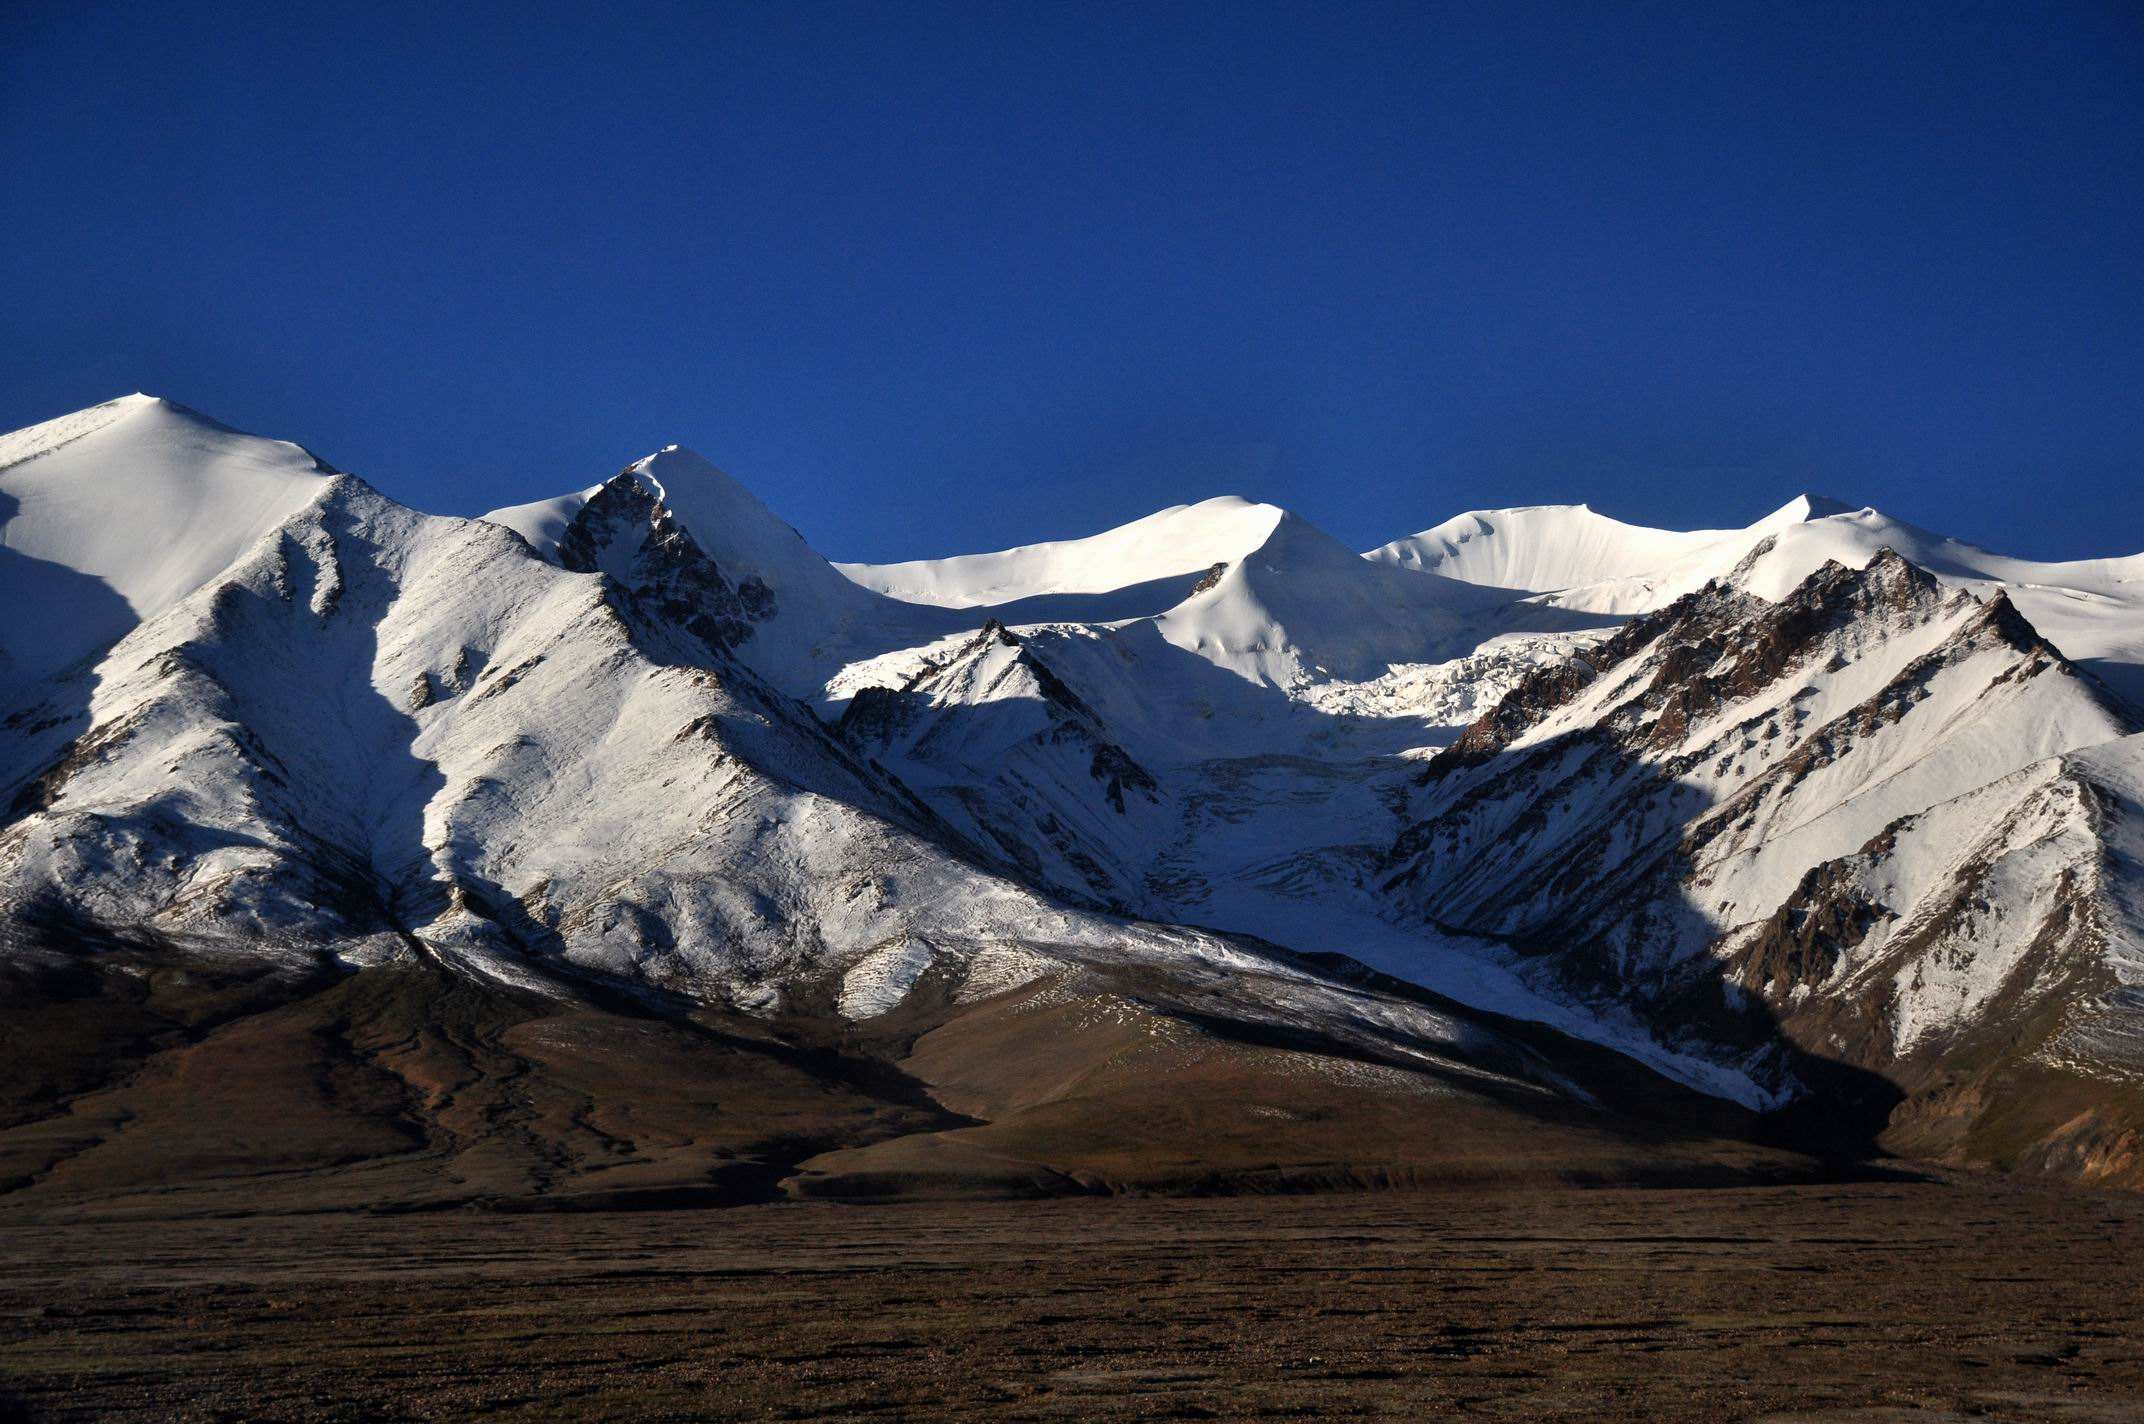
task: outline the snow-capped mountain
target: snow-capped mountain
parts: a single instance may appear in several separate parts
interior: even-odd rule
[[[0,622],[0,681],[42,678],[108,646],[134,625],[169,608],[317,495],[334,472],[301,446],[245,436],[164,400],[137,394],[0,437],[0,604],[14,613]]]
[[[444,1054],[468,1080],[511,1038],[519,1073],[572,1099],[597,1069],[526,1047],[565,1022],[657,1020],[852,1102],[851,1127],[665,1127],[661,1153],[586,1145],[578,1109],[519,1122],[512,1146],[441,1097],[394,1165],[522,1193],[711,1176],[804,1193],[1213,1180],[1248,1171],[1388,1181],[1515,1170],[1633,1176],[1795,1170],[1753,1118],[1863,1114],[1899,1150],[2144,1183],[2144,1119],[2132,1106],[2143,884],[2137,846],[2144,558],[2028,565],[1808,497],[1735,532],[1640,530],[1577,507],[1475,512],[1359,557],[1293,513],[1230,498],[1177,507],[1090,538],[904,565],[831,565],[735,480],[674,446],[574,492],[467,519],[411,511],[305,453],[142,396],[0,438],[0,964],[23,1024],[91,1023],[63,1001],[101,1003],[112,1026],[206,1013],[171,985],[212,983],[236,1026],[182,1039],[186,1055],[301,1022],[283,1049],[431,1104]],[[0,1167],[61,1185],[120,1171],[99,1122],[186,1119],[143,1084],[171,1081],[181,1040],[107,1025],[80,1059],[0,1115]]]
[[[2092,765],[2126,766],[2144,717],[2040,636],[2000,588],[1983,600],[1882,549],[1861,569],[1830,561],[1774,600],[1756,591],[1778,564],[1769,538],[1736,571],[1559,664],[1541,668],[1423,768],[1406,829],[1388,855],[1388,890],[1438,924],[1501,936],[1531,955],[1532,972],[1580,996],[1620,1002],[1686,1045],[1707,1037],[1761,1080],[1772,1078],[1782,1052],[1813,1053],[1876,1070],[1907,1091],[1954,1085],[1960,1061],[1945,1046],[1994,1037],[2005,1044],[2001,1073],[2050,1052],[2091,1076],[2124,1077],[2128,1048],[2093,1056],[2078,1045],[2126,1042],[2088,1027],[2119,1020],[2143,982],[2139,940],[2108,872],[2120,795],[2095,789],[2069,756],[2091,749]],[[2020,1104],[2001,1101],[1954,1109],[1941,1148],[1976,1153],[1993,1117],[2015,1122]],[[2092,1129],[2123,1140],[2136,1126],[2125,1118]],[[1929,1111],[1910,1096],[1903,1121]]]
[[[646,597],[676,577],[677,549],[688,546],[709,561],[737,594],[728,606],[710,611],[705,592],[688,584],[662,590],[675,615],[689,620],[695,613],[708,613],[724,625],[723,639],[732,651],[783,688],[807,696],[847,664],[891,649],[908,647],[962,625],[963,620],[872,594],[843,576],[755,497],[704,458],[673,446],[635,463],[615,478],[572,494],[488,513],[484,519],[519,532],[542,556],[567,568],[627,578]]]
[[[1530,603],[1621,617],[1648,613],[1733,572],[1762,544],[1766,552],[1739,580],[1753,592],[1776,601],[1829,560],[1861,568],[1885,548],[1896,552],[1948,583],[1987,595],[1998,588],[2071,657],[2134,699],[2144,698],[2144,582],[2144,555],[2050,563],[2008,558],[1891,518],[1873,509],[1804,494],[1742,530],[1673,532],[1627,526],[1580,506],[1546,506],[1470,513],[1368,553],[1373,560],[1533,596]]]

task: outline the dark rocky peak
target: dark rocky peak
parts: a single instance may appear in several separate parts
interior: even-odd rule
[[[1890,546],[1880,547],[1866,567],[1859,571],[1859,586],[1881,606],[1901,610],[1911,610],[1929,607],[1944,600],[1944,588],[1933,574],[1910,561]]]
[[[2000,585],[1981,601],[1979,611],[1961,630],[1951,646],[1961,651],[1995,645],[2012,651],[2018,658],[2003,679],[2037,676],[2050,673],[2078,680],[2106,710],[2131,729],[2144,730],[2144,706],[2123,695],[2077,664],[2041,634]]]
[[[870,686],[856,690],[835,725],[837,734],[858,747],[885,748],[912,727],[921,703],[904,689]]]
[[[1778,534],[1773,534],[1765,537],[1755,544],[1723,579],[1714,581],[1737,587],[1743,586],[1749,577],[1765,559],[1771,556],[1778,546]]]
[[[1923,622],[1950,606],[1938,580],[1886,548],[1861,570],[1829,560],[1778,604],[1742,603],[1738,615],[1718,618],[1687,617],[1659,638],[1653,677],[1640,700],[1619,710],[1626,730],[1657,746],[1678,742],[1694,724],[1732,702],[1747,699],[1825,659],[1852,657],[1851,645],[1841,640],[1848,631]]]
[[[1089,774],[1102,785],[1104,797],[1118,814],[1126,814],[1126,791],[1140,795],[1150,803],[1158,802],[1158,781],[1120,747],[1107,741],[1096,744],[1089,766]]]
[[[576,572],[600,572],[612,578],[642,610],[687,630],[717,653],[727,653],[752,638],[756,625],[772,616],[777,605],[773,590],[755,575],[733,583],[673,515],[656,488],[630,468],[604,483],[582,506],[558,542],[559,564]]]
[[[560,565],[580,573],[600,570],[606,555],[614,550],[637,551],[662,513],[658,498],[628,470],[608,479],[582,505],[559,540],[557,552]]]
[[[1982,603],[1982,610],[1969,627],[1969,632],[1992,636],[2020,652],[2046,655],[2056,660],[2067,661],[2059,651],[2043,637],[2022,611],[2012,602],[2006,589],[1998,587]]]
[[[1739,627],[1727,631],[1720,661],[1711,669],[1725,693],[1748,697],[1807,662],[1837,633],[1875,618],[1921,621],[1943,607],[1944,591],[1934,578],[1886,548],[1864,569],[1856,570],[1835,561],[1826,562],[1782,602],[1765,607]]]
[[[1947,595],[1937,578],[1885,547],[1862,570],[1829,560],[1775,604],[1742,591],[1733,577],[1712,583],[1654,615],[1634,621],[1604,645],[1604,651],[1625,657],[1656,641],[1688,647],[1716,646],[1727,656],[1746,692],[1762,685],[1826,635],[1876,614],[1905,615],[1916,622],[1945,608]],[[1684,670],[1694,666],[1686,655],[1680,662]]]
[[[1858,569],[1835,560],[1827,560],[1776,604],[1764,605],[1770,610],[1769,621],[1796,637],[1807,637],[1850,624],[1869,614],[1904,615],[1916,621],[1945,607],[1948,595],[1936,577],[1887,546],[1879,549],[1866,566]],[[1737,575],[1748,570],[1750,560],[1738,567]]]

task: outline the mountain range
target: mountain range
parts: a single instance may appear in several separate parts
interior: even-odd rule
[[[137,394],[0,437],[0,1190],[54,1208],[577,1206],[791,1197],[1251,1190],[1452,1182],[1785,1180],[1914,1159],[2144,1187],[2144,556],[2062,563],[2014,560],[1839,502],[1799,495],[1741,530],[1656,531],[1567,505],[1470,512],[1361,554],[1287,510],[1224,496],[1085,538],[898,565],[834,564],[713,464],[672,446],[576,491],[466,519],[411,510],[309,452]]]

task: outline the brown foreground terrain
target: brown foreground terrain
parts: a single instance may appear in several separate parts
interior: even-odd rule
[[[2048,1190],[1993,1178],[1937,1180],[1679,1190],[1554,1188],[1216,1199],[765,1205],[681,1211],[508,1213],[487,1211],[94,1221],[0,1216],[0,1413],[36,1420],[922,1418],[1065,1419],[1325,1417],[1577,1419],[2144,1420],[2144,1198]]]

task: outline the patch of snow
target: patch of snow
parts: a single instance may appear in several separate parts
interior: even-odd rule
[[[857,1021],[876,1017],[898,1007],[935,959],[935,952],[929,943],[919,938],[906,936],[866,953],[849,968],[843,979],[837,1007],[844,1017]]]

